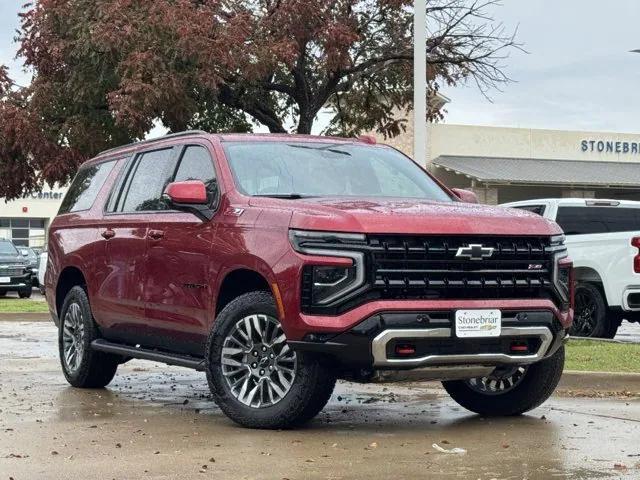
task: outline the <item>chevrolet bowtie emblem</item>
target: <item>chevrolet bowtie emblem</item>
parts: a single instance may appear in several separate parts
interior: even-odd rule
[[[480,244],[471,244],[466,247],[461,247],[457,250],[456,257],[461,258],[466,258],[472,260],[480,260],[491,257],[495,249],[491,247],[485,247]]]

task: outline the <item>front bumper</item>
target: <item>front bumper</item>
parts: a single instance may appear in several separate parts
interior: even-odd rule
[[[328,357],[343,370],[370,372],[377,370],[404,370],[428,367],[522,365],[531,364],[552,355],[561,346],[567,335],[567,330],[551,310],[534,310],[520,309],[502,310],[502,329],[500,337],[466,338],[456,338],[454,324],[455,309],[423,311],[388,311],[374,314],[347,331],[336,335],[323,333],[306,335],[301,341],[288,341],[297,350],[319,353]],[[398,354],[399,348],[408,346],[414,351],[410,354]]]
[[[21,276],[16,276],[8,277],[10,282],[6,283],[0,283],[0,291],[13,291],[32,287],[32,275],[30,272]]]

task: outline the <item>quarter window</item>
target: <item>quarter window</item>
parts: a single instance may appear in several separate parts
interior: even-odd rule
[[[541,216],[543,216],[545,211],[545,206],[543,205],[526,205],[524,206],[515,206],[514,208],[531,212]]]
[[[116,162],[115,160],[81,168],[72,183],[60,207],[59,214],[70,213],[90,209]]]

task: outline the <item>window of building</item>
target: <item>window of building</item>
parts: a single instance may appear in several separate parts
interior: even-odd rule
[[[619,207],[559,207],[556,221],[567,235],[595,234],[602,233],[634,231],[640,230],[640,209]]]
[[[70,213],[90,209],[109,174],[117,161],[112,161],[81,168],[72,183],[60,207],[59,214]]]
[[[45,243],[45,227],[46,219],[38,218],[0,218],[0,239],[6,239],[12,241],[16,246],[31,247],[43,247]]]

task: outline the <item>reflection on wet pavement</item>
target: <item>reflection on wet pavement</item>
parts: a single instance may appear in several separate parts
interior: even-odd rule
[[[239,428],[226,419],[210,399],[204,374],[148,362],[133,361],[123,366],[107,390],[77,390],[67,386],[58,368],[55,327],[45,323],[0,323],[0,478],[178,478],[208,477],[238,479],[373,478],[547,479],[640,478],[640,400],[632,399],[555,398],[523,418],[481,419],[456,406],[436,384],[379,386],[340,383],[327,409],[305,429],[289,431],[257,431]],[[467,454],[440,453],[431,445],[435,444],[446,450],[462,447]]]

